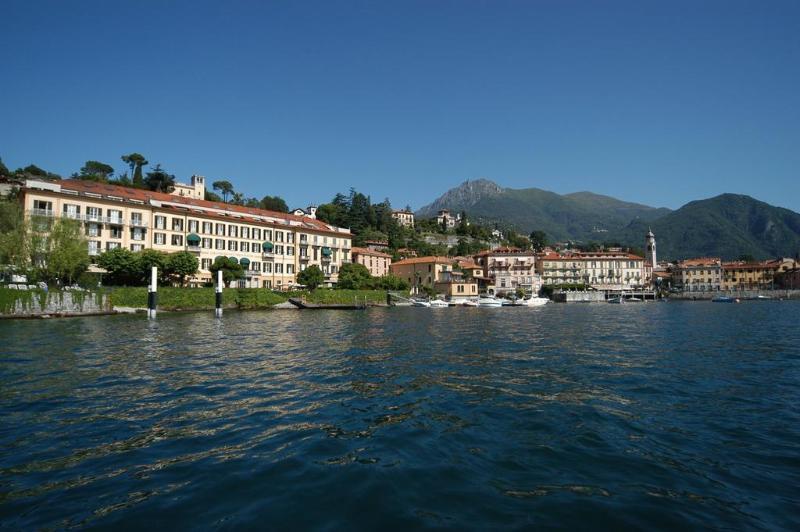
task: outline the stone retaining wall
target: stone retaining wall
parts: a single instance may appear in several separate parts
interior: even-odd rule
[[[73,291],[15,290],[2,288],[3,307],[0,311],[0,317],[7,318],[34,317],[53,315],[77,315],[107,313],[112,312],[109,294],[83,291]]]

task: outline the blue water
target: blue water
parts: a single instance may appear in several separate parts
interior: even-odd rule
[[[554,305],[533,309],[372,309],[364,312],[308,311],[229,312],[218,322],[209,313],[161,314],[154,324],[139,316],[0,322],[0,527],[11,529],[111,528],[394,529],[427,528],[478,529],[560,528],[565,529],[800,529],[800,303],[773,301],[726,305],[701,302],[629,305]]]

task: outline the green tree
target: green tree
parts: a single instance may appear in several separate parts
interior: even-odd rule
[[[530,233],[530,240],[533,250],[537,251],[541,251],[548,245],[548,241],[547,236],[545,232],[540,230],[536,230]]]
[[[1,157],[0,160],[0,176],[7,177],[5,176],[10,176],[11,172],[10,171],[3,162]]]
[[[114,170],[111,166],[101,162],[89,160],[85,162],[84,166],[80,168],[80,173],[76,177],[77,179],[84,180],[102,182],[108,182],[109,178],[113,176]]]
[[[373,279],[372,287],[378,289],[398,291],[405,291],[409,290],[410,286],[406,280],[391,274],[385,276]]]
[[[220,202],[222,202],[222,198],[217,194],[214,192],[210,191],[206,188],[205,190],[204,197],[207,201]]]
[[[223,201],[228,202],[228,196],[234,192],[234,188],[230,181],[224,180],[220,180],[212,183],[213,189],[219,191],[222,195]]]
[[[22,270],[28,266],[30,254],[29,228],[20,204],[14,201],[0,201],[0,266],[12,266],[18,270]]]
[[[217,257],[211,266],[210,269],[213,275],[212,279],[216,280],[217,272],[221,270],[223,273],[223,283],[228,286],[232,281],[240,279],[244,277],[244,271],[242,266],[234,259],[222,256],[224,257]]]
[[[145,157],[138,153],[135,152],[121,157],[122,161],[129,165],[132,175],[132,185],[137,188],[144,188],[145,186],[143,175],[143,167],[149,164]]]
[[[184,250],[179,252],[170,254],[167,258],[166,268],[165,268],[167,275],[178,280],[180,286],[183,286],[187,277],[190,277],[196,273],[198,269],[198,259],[191,253]]]
[[[116,285],[142,285],[141,270],[139,263],[139,254],[133,252],[126,248],[121,247],[104,252],[97,257],[97,264],[108,272],[104,277],[105,284]]]
[[[137,264],[139,272],[140,283],[144,285],[148,285],[151,279],[151,270],[153,266],[157,267],[158,279],[160,283],[167,282],[171,279],[168,270],[168,255],[162,251],[151,249],[146,249],[137,253],[138,257]]]
[[[368,269],[364,265],[356,263],[348,263],[341,266],[338,276],[337,288],[346,289],[365,289],[371,286],[372,277]]]
[[[146,188],[153,191],[160,192],[169,193],[174,190],[175,180],[175,176],[168,173],[161,168],[160,164],[157,164],[152,171],[147,173],[144,182]]]
[[[15,170],[14,174],[22,178],[34,177],[38,177],[48,179],[61,179],[61,176],[57,174],[49,172],[33,164],[31,164],[25,167]]]
[[[47,238],[47,248],[45,262],[45,277],[52,280],[58,280],[70,286],[87,269],[90,263],[87,244],[82,232],[80,222],[65,218],[59,218],[54,224]]]
[[[260,208],[267,210],[278,212],[288,212],[289,208],[285,201],[281,197],[277,196],[271,196],[267,195],[262,198],[260,202]]]
[[[324,282],[324,275],[321,269],[316,265],[311,265],[304,270],[297,274],[297,282],[302,285],[306,286],[310,290],[314,290]]]

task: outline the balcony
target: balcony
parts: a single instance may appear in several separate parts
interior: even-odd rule
[[[308,262],[310,259],[310,257],[306,255],[304,256],[302,255],[298,257],[301,262]]]
[[[106,217],[103,222],[109,225],[124,225],[125,220],[123,218],[117,217]]]
[[[265,260],[274,260],[275,256],[275,253],[271,251],[263,251],[262,254],[262,258]]]
[[[201,251],[201,247],[198,245],[187,245],[186,250],[193,253],[200,253]]]
[[[54,211],[47,209],[32,209],[28,212],[30,212],[32,216],[49,217],[54,217]]]
[[[147,228],[148,226],[148,222],[144,220],[138,219],[133,219],[133,217],[130,221],[130,225],[134,227],[138,227]]]

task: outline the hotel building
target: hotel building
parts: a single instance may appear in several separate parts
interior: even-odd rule
[[[23,206],[27,215],[34,217],[67,217],[81,222],[88,242],[90,256],[96,256],[105,251],[122,247],[135,251],[154,249],[169,253],[181,251],[192,252],[199,260],[199,271],[190,281],[190,285],[199,285],[213,281],[209,268],[217,256],[235,258],[245,269],[245,278],[239,282],[240,287],[289,288],[295,284],[295,275],[310,265],[317,265],[325,273],[325,285],[335,285],[340,266],[350,261],[351,235],[348,229],[336,227],[312,218],[205,200],[203,177],[194,176],[192,186],[178,185],[172,194],[79,180],[47,181],[29,179],[21,190]]]
[[[501,247],[493,250],[489,250],[479,253],[474,257],[475,263],[483,269],[483,277],[490,280],[486,288],[489,293],[499,295],[516,292],[520,288],[527,294],[537,294],[542,287],[542,277],[536,270],[536,255],[534,251],[505,247]]]
[[[410,284],[412,294],[419,294],[426,288],[434,290],[438,293],[454,298],[474,297],[478,294],[477,283],[473,280],[465,279],[462,271],[454,271],[453,266],[454,260],[447,257],[428,256],[407,259],[396,262],[390,265],[390,270],[392,274],[405,280]]]
[[[705,257],[688,259],[678,262],[672,272],[673,284],[678,288],[691,292],[716,291],[720,290],[722,283],[722,266],[720,258],[714,257]]]
[[[599,290],[625,290],[641,288],[645,281],[644,258],[621,251],[604,251],[602,252],[585,252],[563,255],[553,252],[546,253],[540,256],[537,262],[537,268],[542,277],[542,281],[544,285],[578,284],[590,285]]]

